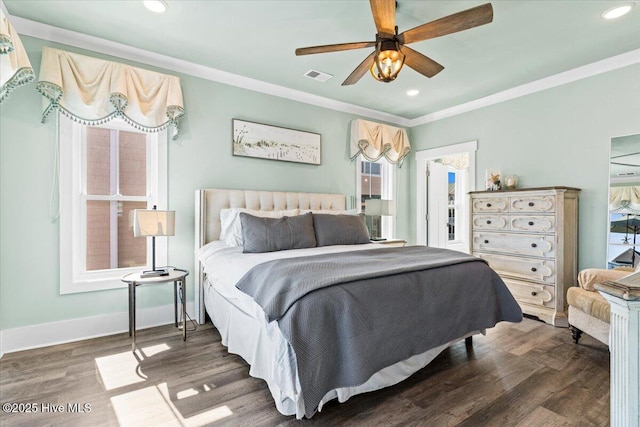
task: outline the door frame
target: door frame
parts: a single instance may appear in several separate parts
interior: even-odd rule
[[[476,169],[475,165],[477,146],[477,140],[420,151],[416,151],[416,237],[416,243],[419,245],[427,245],[427,197],[426,192],[427,188],[426,177],[428,166],[428,161],[450,155],[464,153],[469,153],[469,191],[475,191],[476,185]]]

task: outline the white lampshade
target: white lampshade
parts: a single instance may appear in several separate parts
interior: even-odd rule
[[[366,199],[365,202],[365,214],[372,216],[395,216],[396,212],[395,207],[395,203],[393,200],[371,199]]]
[[[134,223],[133,225],[135,237],[144,236],[173,236],[175,233],[175,211],[152,210],[136,209],[134,211]]]

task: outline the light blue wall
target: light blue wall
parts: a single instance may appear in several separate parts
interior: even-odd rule
[[[636,64],[617,70],[432,123],[412,128],[412,143],[416,151],[474,140],[478,140],[476,171],[476,189],[484,189],[484,173],[487,168],[501,169],[503,175],[518,174],[521,187],[568,186],[581,188],[579,208],[579,268],[605,267],[606,245],[609,146],[611,137],[640,133],[640,65]],[[411,187],[415,188],[415,166],[412,162]],[[411,203],[410,212],[415,212],[415,203]],[[413,225],[415,215],[408,220]]]
[[[177,211],[176,236],[169,239],[169,263],[192,270],[193,264],[194,190],[209,187],[354,193],[355,171],[347,150],[348,125],[354,116],[187,76],[180,75],[187,115],[182,123],[182,136],[169,147],[169,206]],[[618,70],[447,119],[414,128],[409,131],[415,151],[478,139],[476,184],[481,188],[485,168],[501,168],[504,174],[519,174],[523,186],[567,185],[582,188],[580,203],[580,267],[604,266],[606,246],[606,209],[609,141],[612,136],[640,133],[640,64]],[[16,90],[0,108],[0,329],[127,311],[127,298],[124,289],[59,296],[59,224],[49,220],[53,157],[56,138],[55,120],[40,124],[42,100],[33,84]],[[322,137],[322,166],[317,166],[235,157],[231,155],[231,118],[238,118],[320,133]],[[411,154],[398,174],[398,236],[415,241],[415,157]],[[169,304],[172,297],[169,287],[140,288],[139,308]],[[23,41],[37,74],[42,46],[47,45],[100,57],[101,55],[26,37]]]
[[[242,188],[272,190],[343,193],[349,195],[355,194],[355,165],[348,159],[348,124],[356,116],[283,99],[180,74],[186,111],[180,138],[169,145],[169,208],[176,210],[176,235],[169,240],[169,264],[192,270],[194,263],[194,191],[200,188]],[[127,311],[127,297],[124,289],[59,296],[59,223],[49,220],[48,211],[53,171],[53,156],[56,138],[55,119],[41,125],[42,99],[32,84],[15,91],[0,107],[0,260],[0,329]],[[322,164],[317,166],[231,156],[231,125],[232,117],[319,133],[322,137]],[[139,288],[138,308],[170,304],[173,297],[169,286]],[[32,64],[38,73],[42,46],[46,45],[99,57],[105,56],[24,36],[23,40]],[[408,167],[399,171],[399,180],[408,182]],[[193,300],[193,293],[189,287],[189,300]]]

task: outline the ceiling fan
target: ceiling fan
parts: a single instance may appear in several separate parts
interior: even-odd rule
[[[368,69],[374,78],[379,81],[388,82],[395,80],[400,70],[405,63],[414,70],[428,77],[433,77],[445,67],[426,56],[406,46],[408,44],[438,37],[472,28],[492,22],[493,16],[493,6],[489,3],[459,12],[419,26],[398,34],[398,28],[395,24],[395,16],[396,0],[370,0],[370,5],[377,31],[376,41],[347,43],[299,48],[295,51],[296,55],[304,55],[358,49],[376,46],[375,50],[352,72],[342,84],[343,86],[356,84]]]

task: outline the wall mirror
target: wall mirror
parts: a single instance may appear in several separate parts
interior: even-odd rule
[[[621,267],[633,267],[640,264],[640,134],[611,138],[609,189],[609,212],[607,262],[608,268]]]

